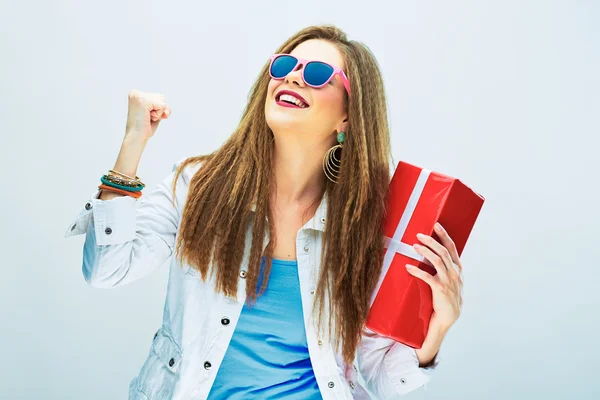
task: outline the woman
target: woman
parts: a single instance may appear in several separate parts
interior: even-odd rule
[[[366,46],[347,39],[343,32],[332,26],[315,26],[300,31],[283,44],[260,72],[238,128],[222,147],[210,155],[192,157],[175,164],[172,173],[138,202],[143,184],[135,174],[143,149],[162,119],[172,115],[162,95],[130,92],[126,135],[113,171],[102,177],[102,183],[65,235],[86,234],[82,269],[87,282],[97,287],[115,287],[143,277],[172,256],[163,324],[155,334],[149,356],[130,386],[129,399],[369,399],[367,392],[356,382],[360,372],[370,392],[380,399],[393,399],[426,384],[444,335],[458,317],[461,304],[461,266],[450,238],[440,230],[441,243],[423,235],[417,251],[432,262],[438,273],[434,276],[414,267],[408,271],[432,285],[434,312],[423,348],[417,350],[371,332],[363,326],[369,310],[369,300],[382,269],[382,224],[390,175],[389,133],[383,84],[378,65]]]

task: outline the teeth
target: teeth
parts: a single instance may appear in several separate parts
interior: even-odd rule
[[[307,106],[305,103],[295,97],[291,95],[285,94],[282,95],[278,98],[283,101],[288,101],[293,103],[299,107],[304,108],[308,107]]]

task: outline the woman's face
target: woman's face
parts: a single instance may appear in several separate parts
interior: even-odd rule
[[[327,84],[320,88],[314,88],[306,85],[302,78],[302,71],[305,65],[299,64],[296,70],[291,72],[282,80],[271,79],[268,86],[265,108],[266,121],[276,137],[293,136],[302,140],[311,140],[331,142],[335,137],[334,131],[345,130],[345,126],[343,123],[347,116],[344,103],[345,88],[338,74]],[[336,46],[326,41],[314,39],[302,42],[289,54],[309,60],[322,61],[344,69],[343,59]],[[289,90],[301,96],[309,104],[307,108],[287,107],[277,103],[277,94],[282,90]]]

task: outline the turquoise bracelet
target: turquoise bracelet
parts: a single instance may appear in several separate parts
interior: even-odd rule
[[[128,191],[131,192],[137,192],[142,190],[144,186],[142,185],[138,185],[134,187],[121,185],[117,184],[106,179],[104,175],[101,178],[102,183],[106,184],[105,185]]]

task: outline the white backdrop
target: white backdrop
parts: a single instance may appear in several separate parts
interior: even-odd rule
[[[149,143],[137,174],[151,187],[168,174],[175,160],[216,149],[236,127],[250,88],[261,67],[282,41],[306,25],[331,22],[371,48],[382,67],[388,95],[394,157],[458,177],[484,195],[487,200],[463,255],[465,270],[464,311],[442,346],[443,359],[428,389],[409,394],[412,399],[596,399],[600,397],[598,339],[600,287],[598,238],[600,66],[600,1],[585,1],[323,2],[315,0],[266,2],[52,1],[0,2],[0,134],[4,190],[1,199],[2,240],[0,397],[14,399],[126,399],[128,382],[140,369],[161,319],[167,279],[167,265],[145,279],[114,290],[92,289],[81,275],[82,236],[65,241],[63,233],[115,160],[124,134],[129,90],[164,93],[173,113]]]

